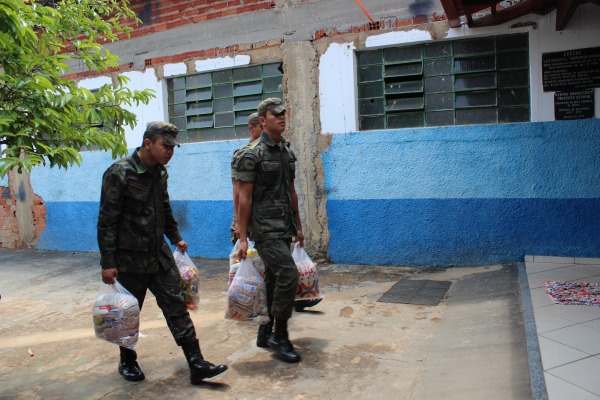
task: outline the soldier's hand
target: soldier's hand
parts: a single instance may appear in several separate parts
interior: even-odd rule
[[[304,247],[304,237],[303,233],[301,229],[298,229],[298,233],[296,237],[293,238],[293,242],[298,242],[300,246],[300,247]]]
[[[240,244],[238,252],[238,257],[241,261],[242,260],[246,259],[247,254],[248,244],[247,240],[240,240]]]
[[[186,253],[188,248],[188,244],[183,240],[182,240],[176,244],[176,247],[180,249],[180,251],[184,254]]]
[[[106,269],[102,269],[102,274],[101,272],[102,277],[102,281],[106,284],[114,284],[115,282],[115,278],[119,277],[118,276],[118,272],[117,268],[110,268]]]

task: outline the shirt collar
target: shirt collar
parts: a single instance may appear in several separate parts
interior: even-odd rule
[[[150,171],[140,158],[138,154],[139,149],[140,151],[140,146],[134,150],[132,155],[131,157],[137,173],[142,174],[146,172],[150,172]]]
[[[261,135],[261,140],[265,142],[268,146],[273,147],[279,147],[279,144],[272,139],[264,130]],[[287,143],[285,139],[282,134],[281,141],[281,145],[282,143],[281,149],[287,147]]]

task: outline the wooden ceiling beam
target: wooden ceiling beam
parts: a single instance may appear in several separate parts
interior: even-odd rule
[[[441,0],[442,5],[446,14],[447,19],[451,28],[457,28],[461,26],[460,15],[455,4],[454,0]]]
[[[498,0],[440,0],[446,14],[450,27],[457,28],[461,26],[461,16],[465,15],[469,27],[480,27],[498,25],[534,12],[551,8],[556,7],[557,11],[556,16],[556,30],[560,31],[564,30],[571,19],[576,9],[583,3],[590,0],[525,0],[505,8],[501,9],[496,8]],[[490,14],[474,19],[471,15],[491,6]],[[592,0],[595,3],[600,5],[600,0]]]
[[[536,11],[553,4],[555,0],[527,0],[507,8],[499,10],[494,14],[490,14],[474,20],[472,24],[468,24],[470,28],[498,25],[511,20]],[[576,1],[578,0],[571,0]]]
[[[557,8],[556,19],[556,30],[560,31],[564,30],[569,21],[573,15],[575,11],[580,4],[580,0],[557,0],[556,3]]]

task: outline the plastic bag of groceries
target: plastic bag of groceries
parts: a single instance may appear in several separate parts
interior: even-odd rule
[[[249,247],[247,251],[247,257],[254,267],[263,281],[264,281],[265,266],[256,249],[254,246],[254,242],[249,241]]]
[[[261,277],[264,279],[264,273],[265,267],[263,262],[254,246],[255,246],[254,241],[248,241],[248,245],[247,256]],[[233,248],[229,258],[230,262],[229,277],[229,283],[230,285],[240,265],[240,261],[238,255],[239,248],[240,244],[239,238]]]
[[[264,281],[254,266],[249,258],[242,260],[238,269],[228,289],[227,304],[225,319],[238,320],[255,320],[263,323],[268,320],[268,316],[266,296],[266,289]]]
[[[293,243],[293,247],[292,256],[297,267],[299,276],[298,287],[295,299],[296,301],[300,300],[321,299],[324,297],[322,291],[320,290],[317,270],[315,265],[306,252],[304,248],[297,243]]]
[[[234,245],[232,250],[229,256],[229,264],[230,266],[229,271],[228,282],[230,285],[238,269],[240,264],[240,260],[238,254],[239,249],[240,245],[240,240],[238,239]]]
[[[129,349],[134,350],[137,344],[139,332],[139,315],[140,311],[138,300],[117,281],[113,284],[106,284],[102,283],[97,295],[93,303],[92,313],[96,337]]]
[[[180,284],[184,292],[185,304],[189,310],[197,310],[200,299],[199,289],[200,279],[200,275],[198,270],[193,262],[187,253],[182,253],[178,247],[173,254],[181,279]]]

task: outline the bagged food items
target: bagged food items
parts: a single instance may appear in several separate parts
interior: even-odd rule
[[[247,258],[252,264],[256,270],[263,281],[264,281],[264,276],[265,268],[264,264],[262,260],[258,254],[258,251],[254,248],[254,244],[253,242],[249,242],[249,248],[247,251]]]
[[[230,285],[235,275],[240,264],[240,260],[238,256],[238,253],[240,244],[240,240],[238,239],[235,244],[230,254],[229,259],[229,264],[230,266],[229,271],[228,282]]]
[[[193,310],[197,310],[200,299],[199,289],[200,277],[199,271],[187,253],[182,253],[178,247],[173,255],[181,277],[181,286],[184,292],[185,303],[188,309]]]
[[[140,309],[137,299],[116,280],[114,284],[106,284],[102,283],[99,291],[93,303],[92,313],[96,337],[129,349],[134,350],[137,344],[139,332],[139,317]]]
[[[254,246],[255,246],[254,242],[248,240],[248,245],[247,256],[250,260],[261,277],[264,279],[264,264],[259,256],[257,251]],[[229,278],[228,282],[230,285],[240,265],[240,261],[238,255],[240,240],[238,239],[231,252],[229,258],[230,261]]]
[[[310,258],[303,247],[294,242],[293,247],[292,256],[297,266],[299,277],[297,293],[295,300],[323,299],[323,292],[320,290],[317,270],[315,265]]]
[[[264,281],[259,274],[250,260],[247,258],[241,261],[240,265],[228,289],[228,302],[225,315],[225,319],[240,320],[256,320],[263,322],[268,321],[268,315],[266,297],[266,289]]]

